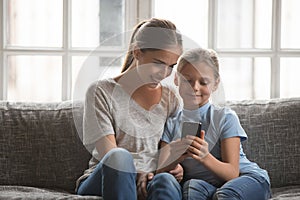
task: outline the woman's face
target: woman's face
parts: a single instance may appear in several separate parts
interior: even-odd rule
[[[180,95],[183,99],[184,107],[191,110],[196,109],[208,102],[211,94],[217,87],[217,83],[215,79],[213,69],[203,62],[196,65],[188,64],[184,65],[180,72],[177,75],[179,90]]]
[[[137,60],[137,71],[144,84],[146,84],[152,87],[156,87],[159,83],[162,80],[171,74],[173,68],[177,63],[177,61],[181,53],[181,49],[179,47],[178,49],[164,50],[157,50],[149,51],[151,50],[146,51],[136,50],[137,51],[135,56]]]

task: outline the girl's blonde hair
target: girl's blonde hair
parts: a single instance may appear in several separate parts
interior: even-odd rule
[[[178,47],[182,50],[182,38],[181,34],[177,32],[176,26],[169,20],[154,18],[150,18],[152,19],[142,21],[135,27],[130,40],[129,45],[128,51],[121,71],[122,72],[126,71],[133,62],[134,60],[133,52],[135,45],[142,51],[147,51],[159,50],[170,47]]]
[[[214,50],[210,49],[196,48],[187,51],[180,56],[177,67],[177,71],[180,72],[182,71],[183,67],[187,64],[191,64],[195,66],[196,64],[201,63],[205,63],[212,68],[214,72],[214,76],[217,81],[220,77],[219,72],[219,60],[217,54]]]

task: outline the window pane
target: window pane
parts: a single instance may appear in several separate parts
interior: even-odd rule
[[[59,0],[16,0],[8,0],[7,3],[7,25],[8,31],[6,41],[8,46],[34,46],[39,47],[43,46],[48,47],[62,47],[63,23],[63,1]]]
[[[300,83],[299,79],[300,69],[300,58],[281,58],[280,78],[281,79],[280,86],[280,97],[284,98],[295,97],[299,97],[300,95]]]
[[[207,40],[208,42],[208,0],[191,0],[187,1],[177,0],[155,0],[154,16],[159,18],[163,18],[168,19],[175,23],[176,26],[185,37],[192,40],[198,44],[198,46],[207,47],[208,45]]]
[[[217,47],[220,48],[271,48],[272,12],[272,0],[242,0],[218,0],[217,33]]]
[[[224,86],[225,95],[227,100],[234,100],[257,99],[270,99],[270,58],[220,58],[220,74],[222,82]]]
[[[271,96],[271,62],[270,58],[255,58],[254,61],[254,86],[253,99],[269,99]]]
[[[124,12],[125,6],[125,0],[88,0],[90,1],[82,0],[72,0],[72,47],[97,47],[100,42],[102,46],[122,46],[124,38],[122,37],[113,37],[116,35],[120,36],[120,34],[124,32],[125,16]],[[105,41],[112,37],[115,38],[106,42]]]
[[[61,101],[62,85],[62,60],[60,56],[8,56],[8,100],[21,101],[35,101],[39,102],[46,101]]]
[[[104,57],[92,56],[86,57],[88,56],[73,56],[72,59],[72,85],[73,91],[72,93],[73,99],[82,99],[85,97],[85,93],[89,85],[93,82],[97,80],[116,76],[121,72],[122,58]]]
[[[286,0],[282,1],[282,17],[281,36],[282,36],[281,41],[281,47],[284,48],[296,48],[300,49],[300,36],[299,38],[300,32],[300,14],[299,10],[300,6],[300,1],[298,0]]]

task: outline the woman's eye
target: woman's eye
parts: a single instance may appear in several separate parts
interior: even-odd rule
[[[161,63],[152,63],[156,66],[159,67],[163,67],[165,65]]]
[[[165,65],[161,63],[153,63],[153,66],[158,69],[161,70],[165,70]]]
[[[191,82],[192,80],[184,78],[183,77],[183,82]]]

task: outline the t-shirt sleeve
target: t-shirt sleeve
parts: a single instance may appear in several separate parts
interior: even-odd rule
[[[181,137],[180,127],[179,118],[180,120],[181,113],[178,109],[177,112],[173,115],[168,118],[165,124],[163,134],[161,140],[162,141],[169,143],[175,140],[176,140]]]
[[[165,143],[170,143],[173,139],[173,133],[174,135],[173,127],[172,118],[168,118],[165,124],[163,134],[161,140],[162,141],[167,142]]]
[[[226,109],[225,112],[225,117],[224,121],[221,126],[221,130],[222,132],[221,136],[221,140],[226,138],[235,137],[240,137],[241,139],[241,141],[243,141],[247,139],[247,135],[241,125],[239,119],[237,115],[234,111],[230,109]]]
[[[101,88],[97,86],[97,83],[93,83],[87,91],[86,96],[84,109],[83,128],[83,144],[87,146],[92,145],[98,140],[105,135],[114,134],[114,131],[112,123],[112,117],[110,111],[109,101]]]
[[[166,122],[165,122],[163,134],[161,138],[161,141],[168,143],[176,139],[176,134],[177,126],[176,122],[178,121],[178,115],[181,108],[180,96],[179,95],[175,87],[170,84],[164,84],[163,86],[167,88],[169,91],[168,99],[169,97],[168,104],[168,114]]]
[[[177,112],[181,109],[182,105],[182,101],[181,98],[178,93],[178,90],[172,85],[166,84],[165,87],[168,88],[169,92],[168,99],[169,97],[168,103],[169,101],[168,110],[168,117],[173,117],[179,113]]]

